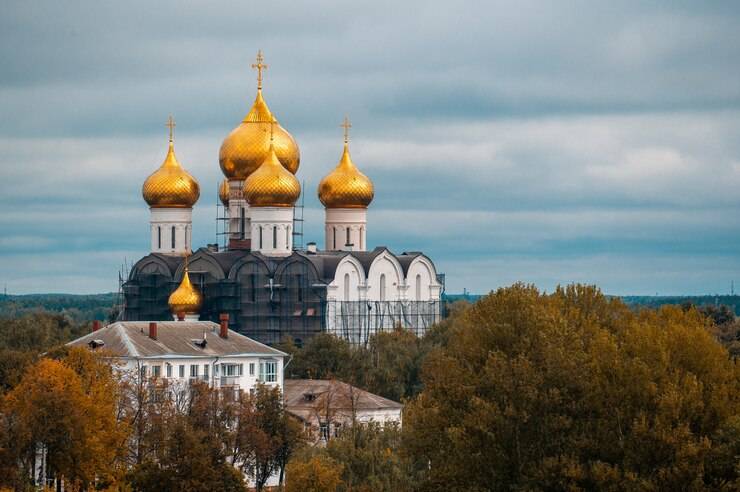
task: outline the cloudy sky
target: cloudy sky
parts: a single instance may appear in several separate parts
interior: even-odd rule
[[[141,182],[161,163],[166,151],[166,118],[171,112],[177,120],[176,145],[179,160],[201,183],[201,198],[194,213],[194,245],[215,242],[219,145],[250,108],[257,82],[250,66],[259,47],[266,56],[265,97],[274,113],[299,142],[302,156],[299,178],[305,181],[306,239],[322,243],[322,211],[315,192],[319,179],[335,165],[341,153],[341,120],[346,113],[351,117],[353,159],[376,184],[376,196],[369,213],[368,244],[427,252],[447,276],[447,292],[482,292],[517,281],[531,282],[545,289],[573,281],[595,283],[611,294],[656,294],[724,293],[740,274],[740,2],[491,1],[458,3],[412,1],[312,2],[52,2],[4,1],[0,23],[0,284],[11,293],[48,292],[86,293],[116,290],[119,265],[138,259],[148,251],[148,211],[140,195]]]

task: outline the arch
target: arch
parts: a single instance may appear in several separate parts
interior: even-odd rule
[[[422,275],[418,274],[415,277],[415,298],[416,300],[420,300],[422,295],[421,292],[421,276]]]
[[[366,277],[364,269],[359,260],[350,254],[345,254],[337,264],[335,269],[333,278],[329,286],[334,288],[336,299],[344,301],[356,301],[360,299],[360,287],[366,286]]]
[[[177,266],[172,266],[159,255],[147,255],[138,261],[132,268],[129,274],[128,280],[134,280],[142,273],[155,273],[163,275],[172,280],[177,270]]]
[[[272,271],[269,265],[262,256],[256,255],[250,253],[236,261],[229,271],[227,277],[229,279],[235,280],[239,274],[239,270],[249,263],[256,263],[255,268],[267,276],[272,276]]]
[[[407,270],[407,281],[410,285],[411,281],[420,282],[420,288],[417,287],[414,298],[416,300],[438,300],[438,288],[442,285],[438,282],[436,269],[432,261],[426,255],[418,255],[410,263]]]
[[[218,280],[226,278],[226,273],[216,260],[212,257],[208,251],[202,248],[193,254],[188,261],[190,271],[194,272],[199,271],[206,272],[212,276],[213,278]],[[182,278],[184,267],[184,262],[182,262],[178,268],[176,274],[176,278]]]
[[[381,273],[380,275],[379,282],[379,300],[382,301],[386,301],[386,277],[385,273]]]

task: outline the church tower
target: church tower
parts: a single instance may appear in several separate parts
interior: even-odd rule
[[[374,196],[374,189],[372,181],[360,171],[352,161],[349,150],[349,121],[346,117],[342,125],[344,129],[344,150],[339,162],[333,171],[323,178],[319,185],[318,190],[319,199],[325,207],[325,251],[365,251],[367,247],[366,243],[367,209]]]
[[[250,174],[244,184],[243,193],[249,206],[250,214],[250,222],[251,250],[259,252],[269,256],[287,256],[292,253],[293,221],[294,205],[300,195],[301,187],[296,177],[282,165],[276,153],[273,140],[274,134],[271,129],[271,142],[266,158],[257,170]]]
[[[300,152],[297,144],[291,135],[279,125],[263,98],[262,91],[263,71],[268,68],[260,50],[252,67],[257,70],[257,95],[252,107],[242,122],[226,138],[220,147],[219,161],[222,171],[228,181],[227,206],[230,247],[237,247],[242,241],[255,241],[251,234],[252,228],[250,224],[252,218],[250,207],[243,193],[245,182],[250,175],[256,171],[269,156],[271,146],[276,157],[284,168],[292,174],[297,172],[300,161]],[[274,121],[275,128],[271,130]]]
[[[173,133],[175,125],[174,121],[170,115],[167,126],[169,127],[169,148],[164,161],[158,169],[146,179],[142,187],[142,194],[144,199],[150,207],[150,218],[151,252],[175,255],[188,255],[191,250],[192,226],[192,207],[197,202],[200,192],[198,183],[181,165],[176,158],[174,150]]]

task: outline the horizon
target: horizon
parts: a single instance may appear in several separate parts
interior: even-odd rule
[[[728,295],[740,265],[740,134],[740,3],[650,5],[602,2],[555,6],[546,2],[474,2],[459,6],[413,2],[398,4],[291,3],[182,5],[176,2],[71,5],[9,1],[0,22],[0,111],[11,116],[0,121],[0,281],[14,295],[56,291],[66,295],[116,292],[119,268],[149,253],[148,209],[141,197],[141,183],[163,162],[167,147],[166,119],[171,113],[177,122],[175,144],[179,161],[200,183],[201,195],[193,214],[193,246],[215,242],[219,144],[242,119],[254,99],[257,78],[250,66],[259,48],[265,55],[264,97],[282,126],[294,136],[302,153],[298,174],[306,201],[304,241],[323,242],[323,210],[315,193],[319,180],[335,166],[342,152],[342,117],[350,116],[352,159],[374,182],[376,194],[368,214],[368,249],[385,243],[393,252],[424,251],[445,275],[448,293],[488,292],[520,281],[550,292],[558,285],[585,282],[615,296],[674,296]]]

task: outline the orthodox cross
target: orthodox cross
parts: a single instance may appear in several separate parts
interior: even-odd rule
[[[262,83],[263,71],[269,67],[264,63],[264,58],[261,50],[258,50],[257,59],[256,57],[256,62],[250,66],[258,71],[258,89],[261,90],[262,88]]]
[[[349,130],[352,126],[347,116],[345,116],[344,120],[340,127],[344,128],[344,142],[348,144],[349,136]]]
[[[174,129],[176,125],[174,120],[172,116],[170,115],[169,117],[166,125],[169,129],[169,139],[171,143],[173,141],[173,137]]]

